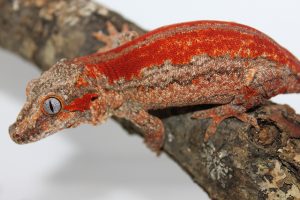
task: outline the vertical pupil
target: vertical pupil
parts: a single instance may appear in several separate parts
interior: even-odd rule
[[[50,99],[49,104],[50,109],[54,114],[54,108],[52,103]]]

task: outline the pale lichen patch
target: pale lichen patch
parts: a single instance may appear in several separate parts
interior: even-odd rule
[[[228,154],[225,150],[221,150],[217,151],[212,143],[207,143],[203,149],[206,151],[201,155],[205,155],[205,159],[207,163],[206,167],[209,172],[210,178],[215,181],[219,182],[222,188],[226,188],[230,179],[232,178],[232,174],[233,170],[230,166],[227,165],[226,158],[227,160],[229,159]]]
[[[49,21],[53,20],[55,15],[58,11],[62,10],[67,6],[66,2],[63,1],[57,2],[58,1],[50,3],[48,5],[44,7],[40,10],[39,15],[40,17]]]
[[[87,17],[91,15],[92,13],[96,11],[98,5],[95,3],[93,2],[89,2],[83,6],[78,12],[80,16]]]
[[[169,143],[173,142],[174,138],[175,139],[173,134],[170,132],[167,134],[167,138]]]
[[[299,164],[300,164],[300,154],[296,154],[293,159],[293,160]]]
[[[284,159],[285,160],[292,162],[296,162],[299,166],[300,164],[300,158],[299,141],[289,140],[288,139],[286,146],[279,150],[278,150],[280,154],[280,157]]]
[[[36,44],[32,39],[28,37],[29,38],[24,39],[20,47],[20,52],[24,57],[28,59],[32,59],[37,49],[38,48]]]
[[[43,48],[40,52],[40,56],[42,61],[44,65],[48,66],[52,65],[55,61],[55,54],[56,50],[52,40],[48,40]]]
[[[22,3],[26,6],[32,6],[32,5],[36,7],[40,7],[44,6],[47,2],[47,0],[24,0],[20,1]]]
[[[39,13],[40,17],[49,21],[51,21],[55,19],[57,19],[58,25],[61,26],[74,26],[80,22],[80,18],[84,17],[85,18],[90,16],[94,13],[98,13],[100,11],[98,10],[103,10],[103,6],[100,6],[94,2],[91,1],[87,2],[83,0],[79,0],[71,1],[69,5],[66,1],[62,1],[56,0],[58,1],[48,1],[47,4],[43,5]],[[44,0],[38,0],[41,1],[39,4],[37,0],[36,0],[36,4],[40,5],[43,1]],[[106,12],[102,11],[102,14]]]
[[[102,6],[101,5],[98,9],[97,13],[100,15],[105,16],[107,16],[109,14],[109,10],[106,8]]]
[[[271,170],[266,166],[264,167],[263,165],[259,167],[258,173],[263,176],[263,181],[259,183],[259,186],[261,190],[267,197],[267,199],[272,200],[288,199],[289,198],[295,199],[299,199],[300,195],[300,191],[297,185],[291,182],[286,183],[286,179],[289,175],[288,172],[282,165],[278,160],[274,160],[269,162],[270,165],[274,165],[273,169]],[[285,184],[292,185],[287,189],[282,189]]]
[[[18,11],[20,7],[20,0],[13,0],[12,8],[14,11]]]

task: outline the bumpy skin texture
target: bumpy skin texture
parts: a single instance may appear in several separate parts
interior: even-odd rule
[[[10,127],[10,134],[13,140],[18,143],[25,143],[32,142],[65,128],[74,127],[82,123],[98,124],[103,122],[112,115],[129,120],[144,131],[146,144],[153,150],[158,151],[162,147],[164,136],[164,128],[160,119],[149,114],[147,110],[203,104],[210,104],[217,105],[212,109],[195,112],[192,118],[213,118],[205,136],[206,141],[213,134],[221,121],[232,116],[251,124],[259,130],[255,117],[247,115],[246,111],[255,106],[262,104],[265,100],[282,93],[300,93],[300,61],[289,52],[267,36],[254,29],[240,24],[214,21],[197,21],[168,26],[157,29],[111,50],[73,59],[68,61],[64,60],[60,61],[38,79],[29,83],[27,90],[28,99],[15,124]],[[61,101],[62,105],[61,111],[54,115],[48,115],[43,112],[43,101],[49,97],[55,97]]]

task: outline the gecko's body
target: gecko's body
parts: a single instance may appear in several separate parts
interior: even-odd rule
[[[259,128],[254,118],[244,113],[254,106],[262,104],[265,100],[282,93],[300,93],[300,63],[298,59],[274,41],[262,33],[252,28],[234,23],[211,21],[199,21],[168,26],[155,30],[107,52],[94,54],[65,61],[60,61],[38,79],[31,82],[27,89],[28,101],[15,124],[10,129],[11,136],[17,143],[24,143],[37,140],[64,128],[73,127],[83,122],[96,124],[104,121],[111,115],[130,120],[144,131],[147,144],[154,150],[158,150],[163,142],[164,129],[161,120],[146,112],[151,109],[206,104],[213,104],[220,105],[215,108],[194,113],[193,118],[206,118],[211,117],[213,121],[206,134],[206,139],[215,132],[217,126],[223,119],[234,116]],[[58,99],[61,105],[59,112],[52,115],[46,114],[42,104],[50,97]]]

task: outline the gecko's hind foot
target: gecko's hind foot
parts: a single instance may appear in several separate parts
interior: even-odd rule
[[[225,119],[227,118],[225,117],[212,117],[212,121],[210,125],[208,127],[205,133],[204,137],[204,141],[206,142],[216,133],[218,125]]]
[[[246,110],[245,108],[236,106],[230,104],[219,106],[218,107],[206,110],[200,111],[195,112],[192,116],[192,118],[196,119],[200,119],[211,118],[212,120],[211,124],[208,127],[204,136],[204,140],[206,143],[209,139],[211,137],[215,134],[218,126],[223,120],[231,117],[235,117],[240,120],[246,123],[250,124],[256,128],[256,130],[259,130],[260,128],[257,122],[256,118],[246,113],[245,114]]]
[[[118,31],[114,25],[110,22],[108,21],[106,24],[108,33],[107,35],[102,32],[103,31],[95,32],[92,35],[98,40],[106,44],[105,45],[105,46],[99,49],[97,52],[104,52],[110,50],[128,42],[138,37],[138,33],[134,31],[130,31],[128,25],[129,24],[124,24],[120,33]]]

